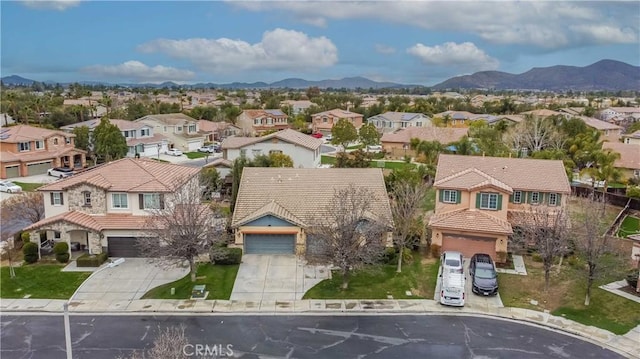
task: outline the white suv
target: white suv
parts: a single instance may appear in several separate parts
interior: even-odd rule
[[[443,270],[448,269],[452,270],[457,273],[463,273],[463,256],[460,252],[450,251],[444,251],[441,256],[441,265]]]
[[[47,175],[59,178],[63,178],[68,177],[74,174],[73,169],[65,167],[55,167],[57,168],[52,168],[47,171]]]

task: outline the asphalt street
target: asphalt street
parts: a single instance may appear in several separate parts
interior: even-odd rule
[[[189,343],[184,349],[185,357],[224,357],[250,358],[498,358],[622,358],[617,354],[577,338],[542,328],[509,321],[478,317],[437,315],[431,316],[412,315],[396,316],[216,316],[111,316],[71,315],[71,328],[74,358],[113,358],[130,355],[133,350],[149,349],[160,328],[184,325]],[[65,358],[63,316],[20,316],[2,315],[1,320],[0,355],[3,359],[32,358],[56,359]],[[202,356],[195,355],[197,348],[201,349]]]

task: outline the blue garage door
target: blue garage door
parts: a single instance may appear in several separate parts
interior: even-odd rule
[[[245,234],[245,254],[295,254],[295,235],[291,234]]]

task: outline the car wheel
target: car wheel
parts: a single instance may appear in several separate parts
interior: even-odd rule
[[[63,177],[63,175],[61,175],[60,174],[59,179],[62,179]]]
[[[6,193],[7,192],[8,193],[12,193],[10,189],[7,189]]]

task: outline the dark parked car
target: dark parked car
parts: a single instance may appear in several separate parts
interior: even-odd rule
[[[494,264],[491,258],[488,254],[481,253],[477,253],[472,256],[469,267],[469,271],[472,281],[472,291],[477,294],[486,296],[498,294],[498,285],[497,276]]]

